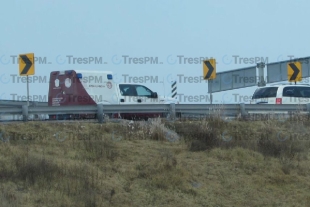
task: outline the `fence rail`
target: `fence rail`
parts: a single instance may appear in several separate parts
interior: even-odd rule
[[[27,105],[27,101],[21,101],[5,100],[0,100],[0,107],[5,107],[18,106]],[[29,101],[29,105],[32,106],[48,106],[48,102],[41,102],[33,101]]]
[[[310,114],[310,104],[295,105],[295,104],[270,105],[266,104],[224,104],[220,105],[216,104],[165,104],[117,105],[104,105],[100,104],[96,105],[76,106],[48,106],[44,103],[27,106],[27,104],[21,103],[20,104],[16,103],[12,106],[9,107],[7,103],[0,102],[0,106],[6,105],[4,107],[0,107],[0,120],[2,115],[19,115],[23,117],[22,120],[27,121],[29,115],[56,114],[96,114],[99,122],[104,122],[103,114],[120,113],[166,113],[170,119],[174,119],[178,116],[191,116],[200,115],[207,116],[218,115],[226,117],[248,116],[250,114],[289,114],[297,112]]]

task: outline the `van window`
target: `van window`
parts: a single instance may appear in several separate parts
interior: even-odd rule
[[[303,87],[301,86],[291,87],[287,86],[289,87],[284,87],[283,90],[283,97],[303,97],[310,98],[310,87]]]
[[[268,98],[272,97],[276,97],[277,93],[278,87],[267,87],[265,88],[260,88],[256,89],[256,90],[252,98],[253,99]]]

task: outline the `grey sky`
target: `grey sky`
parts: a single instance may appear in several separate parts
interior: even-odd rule
[[[111,70],[116,74],[117,80],[123,80],[125,73],[132,77],[157,76],[160,81],[164,80],[165,91],[162,83],[152,83],[148,80],[144,84],[160,94],[169,94],[171,80],[178,79],[178,93],[193,96],[208,95],[207,82],[195,83],[185,83],[183,78],[181,83],[178,74],[186,76],[197,77],[202,75],[202,62],[189,64],[184,58],[217,58],[217,72],[249,67],[256,64],[246,64],[238,59],[236,63],[234,56],[245,58],[258,57],[267,57],[269,62],[289,59],[290,54],[297,58],[309,56],[307,45],[310,34],[309,21],[309,14],[310,2],[305,0],[289,1],[279,1],[255,0],[251,1],[231,0],[212,1],[200,0],[187,1],[181,0],[177,1],[151,0],[121,1],[43,0],[14,1],[4,0],[0,8],[0,30],[1,34],[0,45],[0,73],[1,99],[13,99],[12,94],[26,95],[26,84],[16,80],[18,76],[18,64],[13,62],[19,54],[28,53],[34,53],[36,57],[45,58],[46,63],[37,61],[35,67],[36,76],[49,77],[50,72],[56,70],[84,69],[89,70]],[[256,87],[223,92],[214,94],[214,99],[219,102],[230,100],[231,94],[252,95]],[[48,92],[48,83],[41,83],[37,82],[30,84],[30,95],[46,96]],[[73,58],[102,58],[102,64],[89,63],[85,64],[73,63]],[[141,64],[129,63],[129,58],[144,58]],[[144,63],[145,58],[157,58],[159,64]],[[204,99],[199,103],[208,103]],[[17,75],[14,82],[13,75]]]

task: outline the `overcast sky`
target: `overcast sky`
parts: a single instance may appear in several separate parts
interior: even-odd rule
[[[177,91],[181,96],[181,103],[209,103],[204,98],[208,93],[207,83],[203,81],[196,83],[191,83],[183,77],[199,78],[202,74],[202,62],[198,61],[189,62],[187,58],[217,58],[217,72],[225,71],[254,66],[255,64],[247,63],[239,58],[249,58],[262,57],[270,62],[286,60],[292,55],[296,58],[309,56],[308,44],[310,35],[309,18],[310,1],[303,0],[291,1],[275,0],[271,1],[263,0],[244,1],[238,0],[222,0],[218,1],[200,0],[187,1],[183,0],[137,0],[133,1],[121,0],[110,1],[104,0],[91,0],[87,1],[77,0],[6,0],[1,2],[0,13],[0,84],[1,88],[0,99],[15,100],[20,96],[26,96],[26,83],[17,79],[19,75],[17,59],[18,54],[34,53],[38,60],[35,64],[35,77],[41,76],[41,81],[45,76],[47,81],[40,82],[30,75],[34,83],[30,83],[30,96],[36,96],[47,97],[49,75],[51,71],[76,69],[91,70],[108,70],[113,72],[117,81],[129,81],[129,77],[146,77],[143,84],[162,95],[169,95],[171,90],[170,84],[173,79],[177,80]],[[244,89],[214,93],[214,103],[229,102],[239,102],[234,94],[251,96],[257,87],[252,87]],[[191,102],[185,96],[193,97],[198,96],[198,100]],[[80,62],[75,58],[85,58],[86,62]],[[131,58],[143,58],[137,63]],[[152,83],[156,78],[158,82]]]

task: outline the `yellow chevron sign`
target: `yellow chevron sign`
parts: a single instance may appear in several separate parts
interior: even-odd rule
[[[216,60],[214,59],[211,59],[203,61],[203,75],[204,79],[211,80],[211,79],[215,79],[216,77]]]
[[[301,81],[302,79],[302,64],[299,62],[291,62],[287,64],[288,74],[288,81],[293,82],[297,81]]]
[[[34,53],[29,53],[27,54],[20,54],[19,57],[19,72],[20,76],[33,75],[35,74],[34,63]]]

